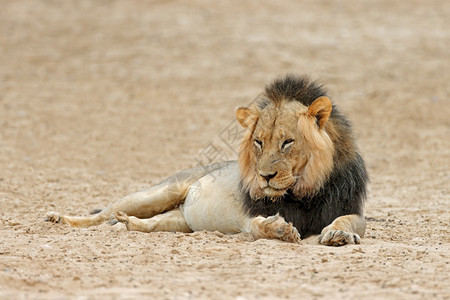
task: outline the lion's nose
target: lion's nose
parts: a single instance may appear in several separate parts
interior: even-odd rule
[[[268,182],[277,175],[277,172],[271,173],[259,172],[261,173],[259,173],[261,177],[262,177]]]

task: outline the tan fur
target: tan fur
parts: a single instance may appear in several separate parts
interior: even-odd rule
[[[289,242],[300,242],[300,236],[296,232],[295,228],[293,227],[292,223],[286,223],[284,219],[277,214],[277,215],[266,218],[260,216],[253,219],[251,223],[250,231],[255,239],[272,237],[274,239],[278,239]]]
[[[347,215],[336,218],[332,223],[323,229],[321,234],[319,238],[319,242],[325,245],[334,246],[339,246],[347,244],[360,244],[361,239],[364,235],[366,227],[366,222],[364,216],[353,214],[355,215]]]
[[[320,97],[311,104],[308,108],[297,102],[291,101],[282,101],[281,103],[269,104],[262,110],[256,107],[250,108],[239,108],[236,114],[238,121],[247,129],[247,133],[241,145],[239,160],[244,187],[248,189],[252,198],[258,199],[267,196],[266,180],[260,174],[273,173],[277,174],[271,181],[276,190],[268,191],[274,201],[291,188],[296,195],[303,195],[312,194],[318,190],[332,170],[334,149],[333,143],[325,128],[332,109],[331,101],[326,97]],[[288,153],[283,152],[281,148],[282,144],[287,139],[295,140]],[[255,149],[254,140],[263,140],[263,149]]]
[[[239,164],[240,168],[241,176],[243,180],[243,186],[252,186],[256,185],[256,177],[252,176],[256,167],[255,164],[255,159],[253,149],[253,139],[252,134],[255,128],[255,126],[258,120],[258,113],[256,109],[252,109],[244,107],[240,107],[236,112],[236,117],[238,121],[243,127],[247,129],[247,132],[240,146]],[[262,197],[262,194],[257,195]]]
[[[116,212],[115,215],[116,219],[125,224],[128,230],[133,231],[149,232],[162,231],[175,231],[189,233],[193,231],[187,224],[182,212],[179,208],[176,208],[166,212],[147,219],[143,219],[137,218],[133,216],[128,216],[122,212]]]
[[[319,128],[322,129],[328,120],[332,110],[332,106],[331,102],[328,97],[324,96],[317,98],[308,108],[308,115],[317,118],[319,124]]]
[[[303,134],[305,151],[308,155],[307,163],[303,166],[303,170],[300,168],[295,172],[301,175],[293,190],[295,194],[312,194],[319,189],[332,170],[333,164],[334,145],[330,138],[325,130],[318,129],[313,116],[304,114],[300,116],[300,125],[302,129],[301,133]]]

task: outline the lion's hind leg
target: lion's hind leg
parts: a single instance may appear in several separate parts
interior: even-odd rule
[[[56,223],[65,224],[75,227],[87,227],[94,226],[113,219],[115,213],[121,211],[129,215],[136,216],[142,218],[148,218],[173,208],[180,204],[183,199],[187,184],[175,184],[170,181],[166,181],[149,189],[131,194],[113,203],[95,215],[87,216],[70,216],[62,215],[56,212],[47,212],[45,220]]]
[[[153,232],[162,231],[175,231],[189,233],[193,231],[188,225],[180,209],[176,208],[169,211],[155,216],[151,218],[145,219],[140,219],[126,214],[122,212],[116,212],[115,216],[118,221],[124,223],[129,231]]]
[[[101,223],[110,219],[110,218],[103,214],[97,214],[90,216],[82,217],[72,216],[68,216],[62,215],[56,212],[50,211],[46,213],[45,221],[56,223],[65,224],[69,225],[73,227],[87,227],[101,224]]]
[[[183,201],[190,182],[186,181],[176,181],[176,178],[172,178],[160,184],[146,190],[131,194],[113,203],[95,215],[87,216],[67,216],[54,212],[48,212],[46,215],[46,220],[51,222],[65,224],[75,227],[88,227],[98,225],[106,221],[114,219],[114,214],[118,212],[123,212],[128,215],[140,218],[149,218],[170,210],[177,206]]]
[[[287,223],[278,213],[277,215],[268,217],[267,218],[260,216],[256,217],[251,221],[250,226],[250,232],[255,239],[279,239],[287,242],[291,242],[298,243],[301,239],[300,235],[295,227],[293,227],[292,223]]]

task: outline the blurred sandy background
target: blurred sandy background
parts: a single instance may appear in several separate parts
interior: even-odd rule
[[[441,0],[381,1],[236,1],[222,2],[200,1],[0,1],[0,299],[7,299],[134,299],[140,296],[150,299],[271,299],[275,298],[308,299],[449,299],[450,223],[449,171],[450,167],[450,23],[450,2]],[[217,233],[135,233],[104,225],[87,229],[76,229],[44,222],[45,211],[52,210],[73,214],[82,214],[156,183],[176,171],[196,165],[210,145],[221,147],[219,136],[233,120],[235,109],[252,101],[273,78],[289,72],[308,74],[326,84],[332,99],[351,120],[371,176],[366,212],[368,228],[362,245],[329,248],[306,241],[300,245],[264,240],[254,241],[245,234],[228,236]]]

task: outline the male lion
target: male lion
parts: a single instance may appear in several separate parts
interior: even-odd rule
[[[126,196],[94,215],[87,217],[62,216],[53,212],[47,213],[47,220],[79,227],[93,226],[114,218],[126,225],[127,229],[146,232],[161,231],[174,231],[189,232],[201,230],[216,231],[227,233],[250,232],[255,239],[264,238],[295,242],[314,234],[320,234],[319,242],[325,245],[338,246],[346,244],[359,244],[365,231],[365,221],[363,210],[368,178],[363,160],[356,147],[349,122],[330,101],[321,85],[304,77],[289,75],[276,80],[265,88],[265,92],[250,108],[240,107],[236,113],[237,120],[247,131],[240,148],[239,160],[219,163],[182,171],[149,189]]]

